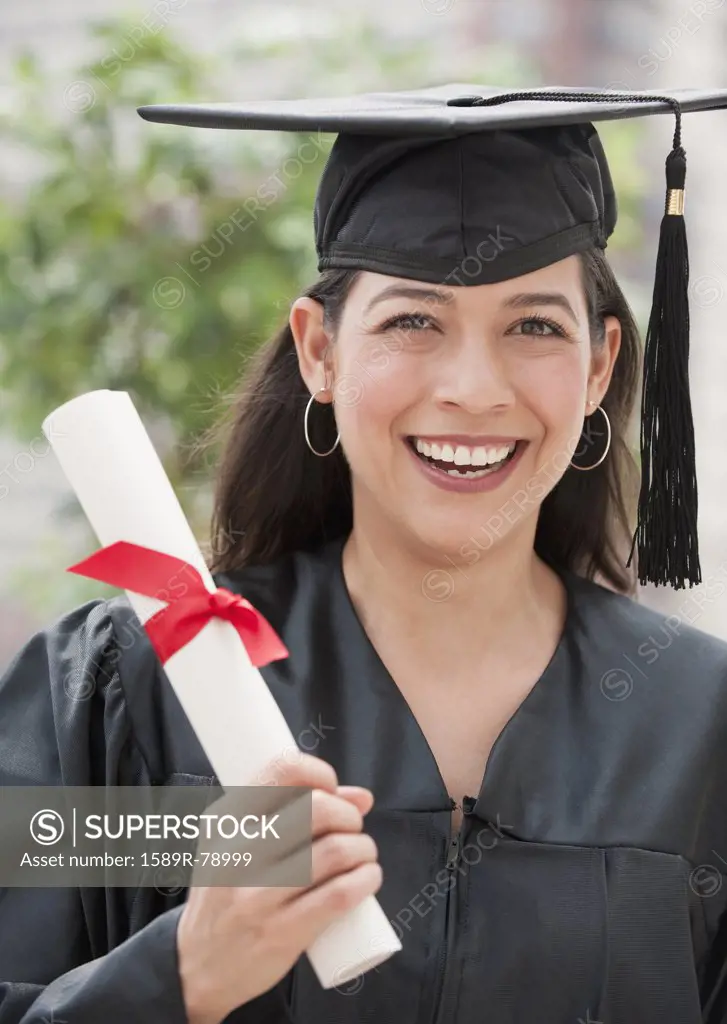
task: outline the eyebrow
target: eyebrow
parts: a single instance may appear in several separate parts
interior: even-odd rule
[[[365,307],[362,315],[366,316],[375,305],[389,298],[411,298],[434,303],[441,305],[452,303],[454,298],[451,292],[432,288],[395,284],[385,288],[372,299]]]
[[[450,304],[454,301],[454,296],[451,291],[445,291],[435,288],[428,288],[419,286],[394,284],[385,288],[370,301],[365,308],[363,315],[365,316],[379,303],[391,298],[412,298],[430,302],[441,305]],[[566,296],[559,292],[526,292],[514,294],[504,301],[503,306],[507,308],[520,308],[539,305],[549,305],[561,308],[578,324],[578,318]]]
[[[529,293],[519,293],[511,296],[502,303],[505,308],[519,308],[538,305],[547,305],[556,306],[562,309],[578,324],[578,319],[568,299],[564,294],[557,292],[531,292]]]

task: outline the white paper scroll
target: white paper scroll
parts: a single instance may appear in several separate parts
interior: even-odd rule
[[[127,393],[102,390],[83,395],[59,407],[44,420],[43,430],[103,547],[123,539],[182,559],[197,568],[210,591],[216,589],[193,533],[133,403]],[[253,667],[237,631],[228,623],[215,618],[164,664],[166,673],[222,787],[253,785],[266,765],[298,748],[295,739],[258,669]],[[324,932],[306,952],[323,988],[338,986],[376,966],[402,947],[376,898],[371,895]],[[142,623],[165,604],[161,601],[127,591],[131,605]]]

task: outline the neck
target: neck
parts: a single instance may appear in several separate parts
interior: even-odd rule
[[[536,555],[533,548],[535,524],[520,523],[519,528],[467,561],[426,546],[379,521],[371,530],[357,522],[343,549],[343,571],[351,598],[368,633],[375,635],[383,629],[416,646],[417,662],[423,657],[462,666],[481,664],[482,659],[525,662],[533,650],[558,640],[566,614],[565,590],[558,576]]]

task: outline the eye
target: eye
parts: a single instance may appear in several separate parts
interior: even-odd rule
[[[438,326],[432,318],[424,314],[418,313],[401,313],[393,316],[386,320],[380,325],[379,330],[384,331],[392,329],[396,329],[406,331],[419,331],[431,328],[438,329]]]
[[[562,325],[555,321],[545,317],[539,316],[532,316],[519,322],[513,326],[522,328],[521,332],[514,332],[526,335],[540,337],[567,337],[568,333]]]

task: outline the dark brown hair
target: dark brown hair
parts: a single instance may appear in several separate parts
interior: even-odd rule
[[[307,550],[348,533],[353,525],[350,471],[340,446],[327,458],[316,457],[308,450],[303,433],[303,414],[310,395],[300,373],[292,331],[287,323],[254,357],[226,414],[207,440],[223,447],[217,480],[213,515],[211,571],[230,572],[250,564],[265,564],[292,550]],[[589,473],[569,469],[542,502],[534,545],[539,555],[555,567],[572,570],[588,578],[597,578],[621,592],[633,592],[636,575],[623,567],[638,490],[637,468],[626,437],[638,387],[640,340],[632,312],[602,251],[593,249],[580,257],[593,347],[605,344],[605,316],[617,316],[622,326],[622,344],[607,395],[602,403],[611,421],[613,443],[605,461]],[[304,294],[323,304],[325,325],[334,339],[347,296],[359,271],[327,271]],[[314,406],[310,419],[313,445],[319,450],[329,450],[337,432],[330,406]]]

